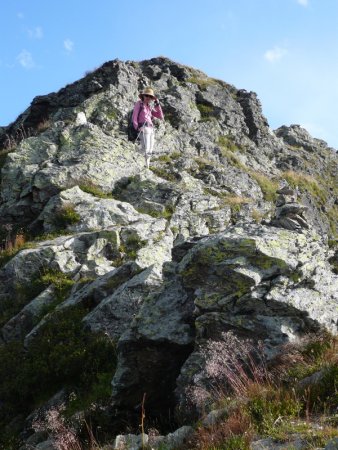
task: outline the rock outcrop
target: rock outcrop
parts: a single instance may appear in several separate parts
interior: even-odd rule
[[[267,358],[275,356],[283,345],[322,329],[338,335],[338,277],[334,265],[334,251],[329,245],[336,237],[337,203],[337,152],[296,125],[271,131],[256,95],[164,58],[154,58],[140,63],[113,60],[56,93],[35,98],[29,108],[12,124],[0,129],[0,142],[8,156],[1,163],[0,225],[3,248],[15,247],[18,234],[25,234],[30,243],[1,264],[0,273],[0,349],[20,342],[28,354],[54,316],[81,307],[84,312],[80,318],[88,336],[98,335],[117,346],[117,367],[111,374],[112,390],[107,413],[117,435],[126,423],[137,428],[143,395],[147,395],[147,410],[154,421],[177,417],[187,425],[199,414],[198,406],[190,404],[187,391],[203,387],[201,353],[207,341],[220,339],[223,332],[232,331],[237,337],[262,341]],[[166,122],[156,123],[156,147],[149,171],[145,168],[143,155],[126,137],[126,118],[140,90],[151,84],[162,102]],[[62,292],[55,279],[49,282],[45,275],[52,273],[70,280],[70,289]],[[22,422],[20,430],[27,441],[33,432],[28,421]],[[156,441],[168,443],[177,438],[169,435]],[[17,418],[8,414],[8,422]],[[128,438],[118,436],[119,443]],[[36,292],[30,285],[40,286]]]

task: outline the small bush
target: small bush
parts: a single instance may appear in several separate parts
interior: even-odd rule
[[[74,205],[70,204],[67,204],[58,209],[53,219],[53,223],[55,227],[62,230],[66,228],[70,225],[76,224],[80,221],[81,217],[76,211]]]
[[[123,254],[129,259],[135,260],[137,256],[137,252],[144,246],[145,246],[147,241],[141,240],[139,236],[137,235],[131,235],[126,238],[126,240],[120,246],[119,251]]]
[[[251,397],[249,399],[245,407],[256,430],[262,435],[272,435],[279,420],[292,419],[298,417],[299,414],[302,408],[301,401],[298,399],[290,392],[280,388],[273,388],[272,387],[265,389],[260,389]]]
[[[34,279],[28,284],[24,284],[16,286],[12,297],[8,299],[3,300],[1,305],[0,322],[0,326],[2,326],[9,320],[14,316],[27,304],[43,291],[45,287],[40,279]]]
[[[4,149],[0,150],[0,183],[1,181],[1,170],[2,168],[5,164],[7,158],[8,152],[9,154],[11,150],[7,149]]]
[[[99,383],[102,377],[107,381],[108,374],[113,375],[116,363],[115,344],[102,335],[89,335],[85,330],[81,320],[87,311],[82,308],[74,307],[56,313],[39,329],[39,333],[32,342],[27,350],[18,342],[8,344],[0,348],[0,396],[2,403],[0,414],[0,425],[9,422],[11,418],[18,414],[27,413],[61,389],[67,387],[78,390],[81,396],[93,391],[93,387]],[[102,390],[98,389],[101,397]]]

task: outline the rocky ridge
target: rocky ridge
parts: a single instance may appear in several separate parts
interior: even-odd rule
[[[322,330],[338,335],[338,276],[334,265],[335,249],[327,245],[336,239],[337,201],[337,153],[323,141],[313,138],[297,124],[271,131],[256,94],[208,77],[204,73],[161,57],[137,63],[113,60],[56,93],[35,98],[29,108],[12,124],[0,129],[2,151],[0,220],[4,246],[23,230],[30,236],[32,244],[16,253],[0,269],[0,346],[5,347],[21,341],[28,353],[54,315],[79,307],[86,309],[81,319],[88,336],[99,335],[117,345],[117,368],[111,373],[112,389],[107,412],[117,431],[123,431],[122,423],[137,424],[143,395],[147,394],[147,408],[154,419],[175,414],[185,426],[200,416],[199,407],[189,402],[188,389],[202,387],[200,353],[207,341],[220,340],[223,332],[232,331],[239,337],[262,341],[268,358],[273,358],[285,344]],[[140,90],[149,84],[159,94],[166,120],[157,124],[157,143],[150,170],[144,168],[144,158],[126,136],[126,118]],[[72,283],[71,290],[60,299],[55,281],[43,286],[37,294],[22,296],[22,290],[47,271],[66,276]],[[36,438],[27,415],[18,419],[20,432],[26,443]],[[276,195],[281,184],[288,186],[290,193]]]

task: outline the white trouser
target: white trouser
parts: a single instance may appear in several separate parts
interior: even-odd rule
[[[154,146],[154,141],[155,135],[153,127],[144,127],[141,132],[140,135],[140,139],[141,149],[145,152],[145,156],[150,156],[152,153]]]

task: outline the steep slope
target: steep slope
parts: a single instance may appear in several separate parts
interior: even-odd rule
[[[276,355],[285,343],[298,341],[302,336],[324,330],[338,334],[338,283],[334,268],[334,249],[329,246],[337,238],[337,152],[296,125],[271,131],[256,95],[164,58],[138,62],[112,61],[56,93],[35,98],[29,108],[10,126],[1,128],[1,189],[0,220],[3,246],[0,276],[0,345],[3,383],[0,392],[0,424],[14,428],[28,444],[47,438],[32,431],[33,410],[57,404],[66,403],[71,411],[84,411],[93,400],[105,404],[105,420],[113,433],[138,424],[142,399],[145,392],[150,415],[168,430],[168,418],[175,414],[185,423],[199,415],[198,408],[187,403],[187,391],[195,386],[201,369],[200,352],[207,341],[220,339],[223,333],[232,330],[238,337],[262,340],[267,357]],[[150,170],[144,168],[144,157],[126,135],[126,118],[141,89],[150,84],[159,95],[166,121],[157,123],[157,143]],[[280,200],[276,192],[282,183],[298,194],[287,211],[304,211],[304,226],[275,219]],[[22,403],[19,407],[15,392],[23,375],[28,389],[22,388]],[[74,392],[83,401],[72,405],[68,395]],[[71,330],[84,340],[77,341]],[[17,362],[13,368],[9,355]],[[24,237],[28,242],[19,249]]]

